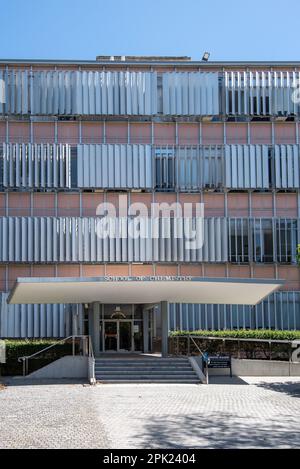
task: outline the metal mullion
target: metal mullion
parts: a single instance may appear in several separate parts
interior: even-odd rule
[[[239,257],[238,252],[238,238],[237,234],[238,220],[239,219],[235,218],[235,249],[236,261],[238,262]]]
[[[282,249],[281,251],[282,241],[281,225],[281,221],[280,219],[276,219],[277,231],[276,229],[277,237],[276,241],[277,247],[276,245],[277,249],[278,257],[277,261],[281,262],[282,260]]]

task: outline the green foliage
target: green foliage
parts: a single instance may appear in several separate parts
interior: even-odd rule
[[[214,337],[227,338],[254,339],[287,340],[293,340],[297,339],[300,340],[300,331],[293,330],[291,331],[274,330],[260,329],[255,330],[225,330],[217,331],[201,330],[191,331],[193,332],[185,331],[176,331],[171,333],[170,336],[174,337],[182,335],[190,335],[202,337]]]
[[[297,249],[296,258],[298,263],[300,266],[300,244],[297,245]]]
[[[5,340],[6,346],[6,364],[2,365],[1,369],[3,375],[18,375],[22,374],[22,363],[18,362],[18,358],[25,356],[30,356],[56,343],[56,346],[40,354],[35,358],[29,360],[29,373],[57,359],[72,353],[72,343],[58,343],[58,340],[40,340],[30,339],[16,340],[10,339],[12,340]]]

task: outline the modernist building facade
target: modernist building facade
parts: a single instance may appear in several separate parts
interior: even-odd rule
[[[300,205],[299,108],[300,63],[229,63],[195,62],[186,57],[98,57],[96,61],[0,61],[0,79],[4,85],[5,100],[0,105],[0,283],[1,296],[0,337],[63,337],[75,333],[90,333],[92,305],[88,302],[65,304],[37,304],[9,305],[6,300],[17,278],[147,278],[178,278],[187,276],[210,279],[263,279],[284,281],[279,289],[254,306],[232,302],[225,304],[182,302],[168,304],[168,329],[300,328],[300,280],[296,257],[297,245],[300,241]],[[204,246],[190,252],[172,237],[124,239],[120,236],[104,239],[97,237],[97,207],[104,202],[118,207],[114,218],[121,219],[119,200],[126,207],[141,203],[148,207],[155,203],[204,203]],[[119,304],[116,296],[116,303],[97,304],[98,350],[141,350],[155,347],[155,338],[160,336],[160,316],[155,305],[146,309],[139,304]]]

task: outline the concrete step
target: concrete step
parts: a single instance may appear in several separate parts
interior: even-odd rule
[[[113,371],[114,373],[129,372],[143,372],[150,373],[154,372],[165,373],[171,372],[169,373],[184,372],[188,372],[193,371],[190,367],[174,368],[176,369],[168,368],[157,368],[151,367],[153,368],[139,367],[124,368],[108,367],[96,367],[95,370],[96,373],[104,373]]]
[[[151,364],[156,364],[161,366],[164,365],[170,366],[173,365],[178,365],[178,366],[189,363],[189,362],[190,361],[181,359],[179,360],[170,360],[166,359],[152,360],[142,360],[140,359],[136,360],[130,359],[132,360],[118,360],[114,359],[110,360],[106,359],[105,360],[95,359],[96,364],[110,364],[108,365],[117,364],[128,365],[137,364],[144,365]]]
[[[152,384],[150,383],[172,384],[200,384],[199,380],[197,379],[188,379],[190,380],[184,379],[157,379],[153,378],[145,379],[145,378],[125,380],[121,379],[113,379],[115,378],[104,379],[96,378],[96,381],[100,383],[108,384],[112,384],[139,383],[145,383]]]
[[[103,372],[103,371],[96,370],[95,374],[101,376],[117,375],[122,376],[154,376],[152,375],[161,376],[173,376],[177,375],[186,376],[195,376],[194,371],[192,370],[185,370],[169,371],[165,371],[161,372],[161,371],[154,370],[150,373],[147,371],[140,370],[136,371],[128,370],[117,371],[113,370]]]
[[[95,362],[95,370],[96,380],[105,383],[130,383],[134,382],[139,383],[147,383],[151,382],[162,383],[186,383],[195,384],[200,382],[190,363],[187,358],[146,358],[131,358],[127,359],[113,358],[98,359]]]

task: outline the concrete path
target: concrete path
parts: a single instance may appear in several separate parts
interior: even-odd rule
[[[246,448],[250,447],[267,448],[300,448],[300,378],[247,378],[230,380],[230,378],[212,378],[210,385],[195,385],[133,384],[85,386],[81,383],[43,383],[33,384],[28,381],[18,380],[0,392],[0,448]]]

